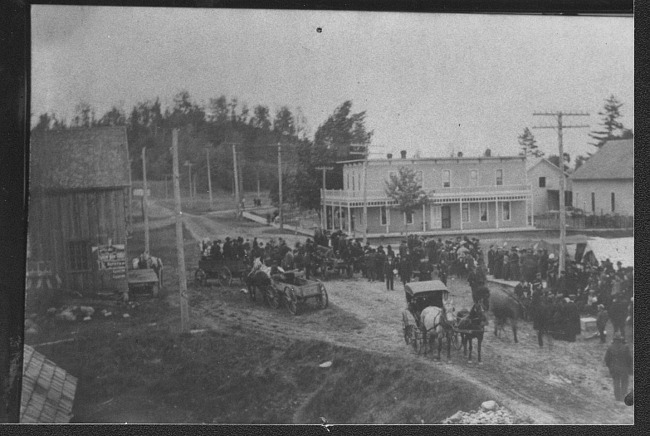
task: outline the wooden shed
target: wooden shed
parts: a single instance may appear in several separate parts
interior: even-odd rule
[[[51,273],[60,278],[63,289],[84,294],[103,292],[127,292],[126,258],[129,176],[129,163],[126,127],[117,127],[85,128],[38,132],[32,134],[30,152],[30,197],[28,215],[28,263],[45,262],[52,267]]]

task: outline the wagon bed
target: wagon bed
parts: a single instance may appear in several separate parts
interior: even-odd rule
[[[202,257],[199,261],[197,270],[195,272],[195,283],[203,286],[207,285],[209,279],[214,279],[222,286],[231,286],[233,278],[238,278],[242,283],[246,274],[250,268],[244,259],[230,259],[222,258],[218,259],[207,257]]]
[[[324,309],[328,306],[328,295],[324,284],[320,281],[309,280],[293,272],[288,272],[284,274],[285,280],[275,280],[274,285],[279,294],[283,296],[288,310],[294,315],[298,315],[307,300],[312,299],[316,301],[319,308]]]
[[[153,269],[136,269],[134,270],[129,270],[128,273],[127,278],[129,290],[142,289],[152,292],[154,296],[158,295],[160,288],[160,282],[157,275]]]

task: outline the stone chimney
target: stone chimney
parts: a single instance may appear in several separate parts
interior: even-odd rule
[[[401,153],[401,157],[402,159],[406,159],[406,152],[407,154],[406,150],[401,150],[400,153]]]

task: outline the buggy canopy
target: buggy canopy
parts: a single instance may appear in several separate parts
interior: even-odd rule
[[[620,261],[623,267],[634,267],[634,237],[627,237],[625,238],[604,239],[590,240],[587,244],[585,250],[585,259],[593,259],[600,263],[608,259],[615,265]]]
[[[410,282],[405,285],[405,291],[410,294],[413,295],[437,291],[440,292],[449,293],[447,288],[442,281],[438,280],[432,280],[430,281],[426,281]]]

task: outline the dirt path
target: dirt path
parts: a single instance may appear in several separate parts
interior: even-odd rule
[[[396,291],[387,292],[383,284],[358,278],[350,280],[332,280],[326,282],[330,303],[326,310],[317,310],[314,305],[307,307],[302,315],[295,317],[283,309],[275,310],[266,307],[259,301],[251,302],[241,293],[237,282],[230,288],[190,288],[193,317],[209,328],[239,330],[290,339],[308,338],[393,356],[405,356],[427,362],[449,373],[464,378],[494,394],[494,399],[511,409],[528,416],[538,423],[634,423],[633,409],[613,400],[611,380],[602,362],[606,348],[596,340],[571,343],[554,340],[541,349],[537,346],[536,333],[528,323],[519,323],[519,344],[514,344],[510,331],[497,338],[488,327],[483,344],[483,364],[468,363],[461,352],[452,349],[451,362],[437,363],[429,356],[417,356],[403,341],[401,317],[405,302],[401,284],[395,284]],[[184,214],[185,224],[195,238],[233,236],[262,237],[265,242],[274,235],[267,228],[254,226],[244,221],[232,225],[204,216],[195,216]],[[466,281],[451,280],[449,284],[457,310],[471,305],[471,299]],[[282,235],[290,245],[304,236]]]

